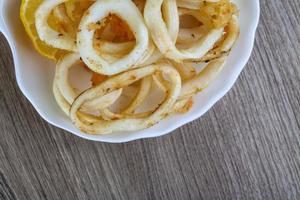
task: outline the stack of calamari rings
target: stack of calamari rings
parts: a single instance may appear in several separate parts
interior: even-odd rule
[[[121,131],[135,131],[149,128],[172,114],[188,112],[193,103],[193,96],[199,92],[203,91],[218,75],[225,63],[228,55],[239,35],[238,14],[236,6],[228,0],[108,0],[43,0],[35,11],[35,27],[39,39],[52,48],[59,49],[65,52],[57,62],[53,88],[54,93],[57,103],[64,112],[81,131],[90,134],[108,134]],[[83,91],[79,91],[70,82],[70,69],[78,63],[88,70],[92,75],[90,87]],[[140,107],[152,97],[153,87],[163,93],[163,97],[156,106],[148,110],[141,111]],[[120,109],[113,109],[113,105],[126,95],[128,102]],[[197,64],[202,64],[201,70],[197,70]],[[75,75],[81,77],[80,73]],[[130,86],[131,91],[127,92]]]

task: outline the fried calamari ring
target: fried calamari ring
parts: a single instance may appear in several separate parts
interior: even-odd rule
[[[136,96],[126,109],[123,109],[125,110],[121,112],[125,114],[130,114],[134,113],[134,112],[137,108],[139,106],[143,103],[149,93],[151,89],[152,81],[151,77],[149,76],[150,77],[146,77],[140,81],[142,82],[141,83],[139,87],[139,90]]]
[[[213,60],[206,65],[203,70],[196,74],[190,63],[185,63],[181,64],[177,63],[176,69],[180,71],[181,77],[186,77],[182,84],[180,95],[178,97],[176,102],[173,107],[170,111],[170,113],[176,113],[178,112],[183,113],[188,111],[192,105],[192,97],[196,94],[202,91],[210,85],[217,77],[220,73],[224,66],[227,58],[225,55],[220,58]],[[153,75],[154,81],[161,90],[165,91],[168,86],[167,82],[160,76],[162,75],[157,73]],[[187,69],[185,72],[185,66],[191,70],[190,73]]]
[[[225,33],[222,39],[216,43],[215,47],[211,50],[203,57],[202,57],[200,61],[207,62],[211,60],[219,57],[223,55],[224,54],[228,54],[234,45],[239,36],[239,26],[237,18],[238,17],[234,15],[227,26],[225,28]]]
[[[194,64],[189,62],[179,63],[169,60],[165,60],[161,59],[165,62],[171,63],[173,67],[177,70],[180,75],[182,82],[183,83],[188,80],[196,76],[197,74],[196,70],[193,65]],[[164,78],[162,74],[163,73],[158,72],[152,75],[154,81],[160,90],[161,89],[162,91],[166,91],[167,86],[168,88],[168,83]]]
[[[183,83],[180,95],[178,98],[178,100],[186,99],[189,98],[197,93],[202,91],[209,86],[209,85],[212,81],[216,79],[226,62],[227,56],[223,56],[219,58],[214,60],[213,60],[206,65],[204,69],[199,72],[198,74],[187,80]]]
[[[64,97],[66,101],[70,104],[72,104],[75,98],[77,97],[77,93],[71,85],[70,86],[69,79],[69,71],[72,66],[80,62],[80,58],[78,54],[77,53],[73,53],[65,56],[61,59],[58,62],[56,66],[55,81],[58,88],[63,94]]]
[[[157,65],[152,65],[145,67],[132,70],[112,77],[98,86],[90,89],[81,94],[74,102],[71,107],[70,113],[70,117],[75,125],[84,132],[91,134],[108,134],[113,132],[122,131],[135,131],[144,129],[152,126],[160,121],[167,116],[169,111],[173,106],[176,101],[181,89],[181,81],[180,76],[176,70],[171,66],[167,64],[161,64]],[[157,71],[161,71],[168,76],[170,83],[171,87],[167,89],[166,97],[160,106],[150,115],[146,117],[142,118],[135,117],[115,120],[108,121],[99,119],[98,121],[91,123],[87,123],[80,118],[79,111],[82,106],[85,102],[102,96],[108,93],[124,87],[133,83],[143,78],[151,75]]]
[[[69,82],[69,72],[70,68],[80,61],[80,57],[77,53],[73,53],[65,56],[57,63],[54,81],[53,91],[55,96],[56,100],[63,111],[68,115],[70,108],[70,106],[74,101],[79,94],[74,89]],[[84,109],[90,111],[101,110],[113,104],[120,96],[122,92],[122,89],[120,89],[107,94],[105,97],[99,99],[95,99],[91,101],[85,103],[83,106]]]
[[[69,83],[69,72],[71,67],[80,62],[80,58],[77,53],[73,53],[65,56],[57,63],[53,90],[57,101],[63,111],[68,114],[71,105],[79,94]],[[122,89],[120,89],[107,94],[104,98],[96,99],[92,101],[87,102],[83,105],[84,111],[97,111],[95,110],[101,111],[105,110],[110,106],[120,97],[122,93]],[[144,101],[150,91],[152,82],[151,77],[147,77],[142,79],[136,96],[132,101],[122,113],[124,116],[128,116],[128,115],[133,113],[138,106]],[[108,116],[101,116],[105,119],[111,118]],[[116,118],[117,115],[112,115],[111,113],[112,118]],[[107,111],[103,114],[108,113]]]
[[[119,41],[120,38],[122,40],[119,42],[110,42],[115,39],[114,36],[111,38],[102,39],[102,35],[98,35],[98,36],[94,38],[94,47],[102,57],[104,57],[110,63],[112,63],[118,59],[119,59],[126,56],[133,49],[135,45],[135,41],[132,41],[131,37],[129,36],[121,38],[116,37]],[[148,62],[155,59],[158,55],[153,55],[156,48],[151,39],[150,37],[149,39],[149,45],[147,49],[144,54],[135,65],[134,67],[146,66],[145,65],[145,63],[153,64]],[[113,30],[105,32],[106,36],[110,36],[115,34],[108,34]],[[125,25],[126,29],[130,28]],[[110,25],[112,24],[108,24],[108,26]],[[128,30],[125,31],[128,32]]]
[[[149,40],[148,31],[143,21],[143,18],[138,9],[131,0],[126,0],[120,1],[116,0],[108,0],[104,1],[98,1],[93,4],[86,12],[81,21],[79,27],[79,31],[77,35],[77,43],[80,55],[84,61],[91,70],[101,74],[110,75],[116,74],[129,69],[135,65],[144,55],[149,45]],[[112,13],[115,14],[126,21],[131,29],[132,29],[136,40],[136,44],[129,54],[124,57],[119,59],[112,63],[107,62],[93,47],[93,39],[95,30],[90,30],[89,27],[90,24],[95,24],[100,21]]]
[[[178,37],[177,42],[178,43],[184,44],[193,42],[197,42],[199,40],[212,29],[212,25],[208,17],[202,14],[202,12],[198,10],[194,10],[188,9],[179,8],[179,10],[178,12],[180,17],[185,15],[194,17],[197,20],[201,23],[201,25],[196,27],[188,28],[180,28]]]
[[[94,100],[84,105],[84,110],[87,111],[95,111],[96,107],[98,110],[102,110],[111,105],[121,96],[122,90],[123,89],[118,89],[120,90],[117,90],[107,94],[100,98]],[[61,109],[65,114],[69,116],[70,108],[71,108],[71,104],[68,103],[63,95],[59,89],[55,81],[54,82],[53,87],[53,91],[55,99],[57,103]],[[84,117],[88,119],[86,120],[93,118],[93,116],[91,115],[81,113],[81,116],[86,116]]]
[[[49,45],[56,48],[61,49],[72,51],[77,51],[76,42],[75,38],[71,37],[69,34],[61,33],[63,32],[58,32],[50,27],[48,23],[48,19],[51,13],[54,9],[54,8],[67,1],[68,0],[44,0],[36,11],[35,16],[35,24],[38,35],[40,39]]]
[[[162,53],[167,57],[174,60],[179,61],[190,59],[199,59],[205,55],[210,49],[212,49],[216,41],[218,41],[221,37],[223,33],[224,27],[210,30],[207,34],[197,41],[189,45],[183,49],[178,49],[176,46],[176,41],[172,40],[172,38],[166,24],[163,19],[163,15],[161,11],[161,7],[164,1],[174,1],[172,0],[147,0],[144,13],[145,20],[154,41],[156,45]],[[172,20],[177,20],[176,18]]]
[[[163,1],[161,5],[162,17],[166,22],[166,27],[169,33],[170,37],[174,43],[175,44],[176,42],[179,30],[179,16],[177,7],[176,0],[165,0],[167,1]]]
[[[131,51],[135,44],[136,43],[131,41],[118,43],[111,42],[104,40],[99,39],[94,42],[95,49],[99,52],[98,53],[102,55],[107,61],[111,63],[116,60],[125,56]],[[149,46],[142,57],[140,59],[133,68],[135,68],[152,64],[159,60],[163,56],[155,47],[155,46],[151,40],[149,40]]]
[[[144,78],[139,82],[141,82],[139,86],[138,91],[136,95],[129,104],[120,114],[118,113],[114,113],[107,108],[102,110],[101,111],[101,117],[106,120],[122,119],[130,117],[137,117],[137,118],[149,116],[152,113],[150,112],[152,111],[139,114],[136,114],[134,113],[137,108],[142,104],[150,92],[152,83],[152,80],[150,76]]]
[[[207,34],[207,27],[203,26],[199,26],[201,27],[189,28],[184,28],[180,29],[177,40],[178,45],[179,44],[190,43],[195,42],[205,35],[206,32]]]
[[[207,30],[214,28],[219,28],[227,26],[229,22],[233,15],[237,15],[238,12],[236,6],[229,1],[231,0],[220,0],[216,1],[197,1],[200,5],[196,8],[198,9],[179,8],[179,15],[189,15],[194,17],[198,19],[203,25],[199,27],[190,29],[180,29],[178,41],[177,42],[185,43],[186,42],[193,42],[205,34]],[[194,0],[184,0],[191,2],[197,2]]]
[[[76,29],[73,25],[72,21],[71,20],[67,15],[65,9],[64,4],[60,4],[53,9],[52,14],[53,12],[53,18],[54,16],[56,20],[54,20],[59,28],[59,30],[58,31],[64,34],[67,34],[72,37],[75,38],[75,35]],[[51,25],[50,18],[49,20],[48,18],[48,22],[51,27]]]
[[[101,23],[93,28],[97,30],[95,34],[93,43],[94,47],[101,56],[106,59],[108,63],[112,63],[121,58],[126,56],[134,48],[135,44],[133,33],[130,30],[129,26],[125,22],[115,15],[111,14],[108,18],[106,18]],[[144,62],[148,60],[152,55],[155,48],[153,42],[149,39],[149,46],[147,50],[135,67],[140,66],[144,66]],[[100,26],[100,31],[99,29]]]
[[[135,43],[135,42],[130,41],[126,42],[118,43],[109,42],[105,40],[96,40],[95,45],[97,49],[101,52],[103,52],[111,54],[124,54],[122,55],[128,54],[133,47],[134,47]]]
[[[228,57],[224,56],[209,62],[202,71],[192,78],[186,81],[182,84],[182,87],[181,92],[173,108],[170,112],[173,113],[184,113],[190,110],[193,104],[192,97],[196,94],[202,91],[208,87],[211,83],[211,82],[215,80],[223,68],[225,64],[227,58]]]
[[[173,65],[179,73],[183,82],[190,79],[196,75],[197,74],[196,70],[193,65],[193,63],[188,62],[180,63],[172,62]]]
[[[160,50],[154,49],[154,50],[151,55],[149,52],[149,54],[150,56],[146,58],[148,59],[143,60],[139,63],[138,64],[136,67],[140,67],[149,65],[153,64],[157,62],[164,57],[163,56],[159,51]]]
[[[107,60],[107,62],[112,63],[117,60],[125,56],[131,51],[135,44],[134,42],[130,41],[126,42],[116,43],[111,42],[102,40],[97,40],[94,44],[95,48],[101,56]],[[149,41],[149,46],[142,57],[139,60],[133,68],[135,68],[152,64],[162,58],[162,54],[158,51],[156,50],[155,46],[152,41]]]

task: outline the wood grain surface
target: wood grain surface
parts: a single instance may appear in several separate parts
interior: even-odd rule
[[[300,199],[300,38],[300,0],[261,0],[261,18],[256,39],[254,51],[248,64],[231,91],[201,118],[177,130],[173,133],[159,138],[141,140],[122,144],[108,144],[83,140],[48,124],[39,117],[37,113],[21,93],[16,83],[10,49],[4,37],[0,37],[0,171],[0,199],[29,199],[33,200],[44,199],[139,199],[170,199],[174,200],[197,199]]]

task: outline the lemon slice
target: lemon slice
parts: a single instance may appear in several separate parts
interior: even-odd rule
[[[57,61],[61,56],[66,54],[68,52],[67,51],[54,48],[48,45],[39,39],[36,29],[35,24],[35,12],[36,10],[43,1],[44,0],[22,0],[20,11],[20,17],[24,27],[34,46],[37,51],[42,55],[53,60]]]

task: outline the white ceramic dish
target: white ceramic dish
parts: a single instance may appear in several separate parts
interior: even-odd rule
[[[71,122],[58,107],[52,93],[52,83],[54,72],[54,64],[50,61],[36,53],[27,37],[19,19],[19,12],[20,0],[0,0],[0,30],[7,39],[12,51],[14,62],[17,81],[20,88],[23,93],[32,104],[39,114],[49,123],[66,130],[76,135],[89,140],[108,142],[114,143],[125,142],[142,138],[147,138],[160,136],[168,133],[183,125],[192,121],[200,117],[206,112],[221,98],[230,90],[237,78],[249,59],[253,46],[255,33],[258,23],[260,10],[259,5],[259,0],[233,0],[237,5],[240,11],[240,16],[239,18],[241,29],[240,37],[232,51],[225,67],[222,71],[220,76],[205,90],[194,98],[195,103],[191,111],[183,115],[172,116],[164,120],[151,128],[142,131],[127,133],[117,133],[110,135],[88,135],[81,132],[73,126]]]

